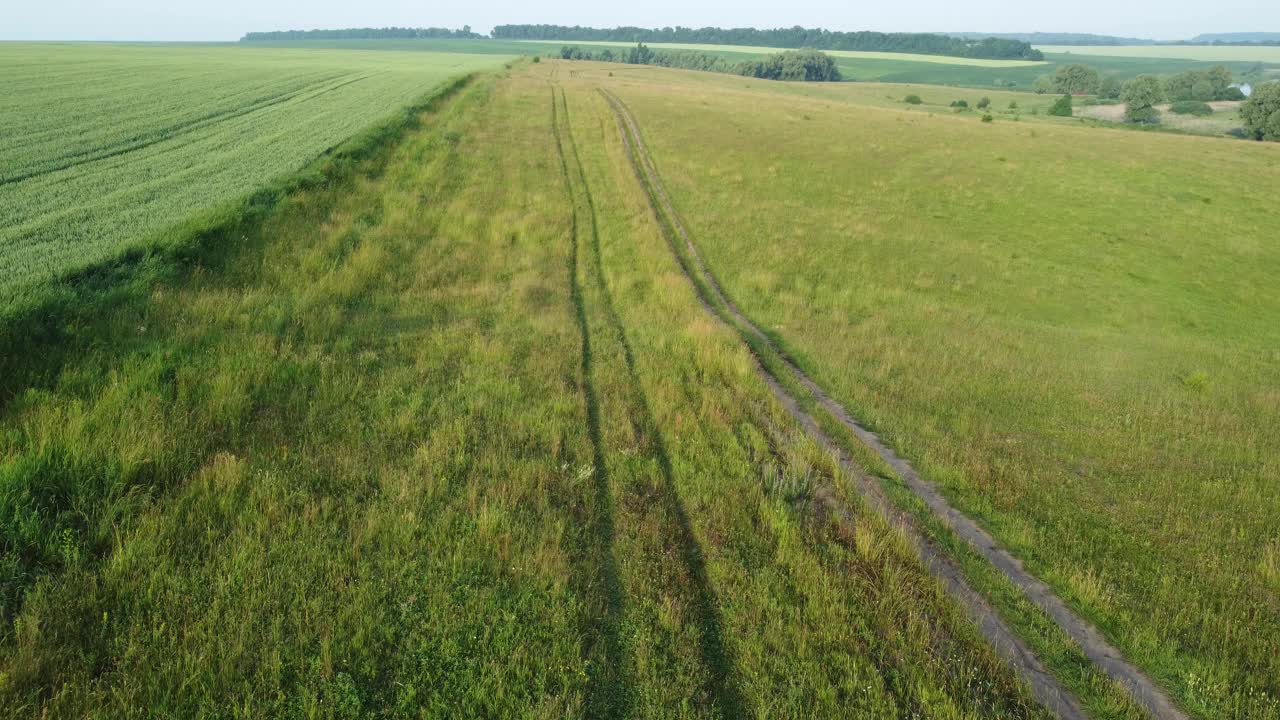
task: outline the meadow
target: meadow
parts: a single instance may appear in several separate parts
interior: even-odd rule
[[[605,79],[634,109],[674,198],[712,271],[731,297],[817,380],[944,489],[945,493],[1181,699],[1185,707],[1202,717],[1278,717],[1280,626],[1280,515],[1280,405],[1274,279],[1280,268],[1268,199],[1280,188],[1280,147],[1045,123],[980,123],[972,117],[878,108],[839,107],[822,93],[775,92],[772,85],[651,70]]]
[[[160,240],[188,218],[234,202],[277,177],[292,173],[330,148],[417,99],[448,78],[499,65],[506,58],[492,55],[301,51],[217,46],[0,43],[0,274],[0,314],[29,303],[43,284]]]
[[[815,513],[819,498],[845,495],[850,478],[776,403],[736,336],[705,313],[655,225],[604,100],[588,85],[571,85],[546,61],[452,87],[358,152],[339,151],[305,171],[321,178],[252,215],[210,231],[173,263],[120,268],[69,290],[79,295],[56,320],[77,330],[57,346],[26,345],[20,387],[0,407],[4,622],[0,624],[0,707],[5,717],[246,716],[347,718],[372,716],[673,717],[820,716],[1049,718],[893,529],[854,502],[847,521]]]
[[[271,46],[0,45],[2,100],[0,216],[27,219],[0,226],[0,717],[709,717],[1148,718],[1152,713],[986,553],[1004,549],[1194,717],[1280,720],[1280,331],[1273,201],[1280,188],[1280,145],[1105,128],[1043,114],[1051,95],[892,83],[785,83],[642,66],[521,59],[487,40],[312,41]],[[824,394],[848,409],[992,538],[980,549],[833,411]],[[987,97],[993,118],[949,107]],[[1016,634],[1026,649],[994,643],[996,625]],[[727,309],[729,301],[765,335],[753,336]],[[998,70],[928,63],[949,72]]]

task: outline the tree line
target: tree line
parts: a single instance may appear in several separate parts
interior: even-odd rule
[[[1162,98],[1172,101],[1197,101],[1204,102],[1230,100],[1238,101],[1246,99],[1241,90],[1235,86],[1232,71],[1224,65],[1219,65],[1203,71],[1191,70],[1174,75],[1155,78],[1160,87]],[[1050,93],[1069,95],[1095,95],[1104,99],[1116,99],[1121,97],[1125,84],[1118,77],[1101,75],[1097,69],[1083,64],[1060,65],[1054,74],[1041,76],[1032,86],[1033,91],[1041,94]]]
[[[1059,67],[1053,76],[1041,76],[1033,88],[1038,92],[1054,92],[1063,95],[1049,110],[1050,115],[1071,116],[1073,95],[1095,95],[1104,100],[1117,100],[1125,105],[1125,120],[1134,123],[1158,123],[1161,115],[1156,106],[1170,101],[1172,113],[1211,114],[1213,109],[1206,103],[1214,101],[1244,101],[1239,110],[1245,136],[1257,140],[1280,141],[1280,82],[1269,82],[1255,87],[1252,95],[1248,99],[1234,83],[1231,70],[1221,64],[1206,70],[1191,70],[1169,76],[1141,75],[1125,83],[1114,77],[1102,77],[1095,68],[1086,65],[1074,64]]]
[[[966,39],[931,33],[842,32],[799,27],[771,29],[738,28],[726,29],[710,27],[694,29],[682,27],[651,29],[632,27],[604,28],[534,24],[524,25],[501,25],[494,28],[491,36],[497,39],[559,41],[595,41],[743,45],[801,49],[913,53],[987,59],[1043,60],[1043,54],[1026,42],[1000,38]]]
[[[726,73],[771,80],[820,82],[825,81],[840,81],[842,77],[833,59],[824,53],[811,49],[791,50],[771,55],[761,60],[730,63],[721,56],[703,52],[683,50],[657,51],[639,42],[635,47],[615,50],[607,47],[594,50],[576,46],[561,47],[560,58],[567,60],[589,60],[640,65],[651,65],[684,69]]]
[[[240,41],[248,42],[308,40],[388,39],[406,39],[451,38],[474,39],[486,37],[471,31],[470,26],[465,26],[457,30],[444,28],[409,28],[395,27],[373,28],[355,28],[324,30],[294,30],[247,33]]]

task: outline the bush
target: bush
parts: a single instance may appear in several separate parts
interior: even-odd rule
[[[994,119],[992,114],[986,113],[982,116],[981,121],[985,123],[991,123]]]
[[[979,109],[988,109],[991,105],[991,101],[989,97],[984,97],[979,100],[976,106]]]
[[[540,56],[535,55],[532,59],[532,63],[540,63]]]
[[[1169,111],[1176,114],[1203,116],[1208,116],[1213,114],[1213,110],[1207,103],[1198,101],[1179,101],[1172,104]]]
[[[1017,110],[1019,106],[1017,102],[1015,101],[1011,101],[1008,106],[1009,111],[1010,110]]]
[[[960,99],[962,100],[957,100],[950,103],[950,107],[964,110],[970,108],[966,100]]]
[[[1225,89],[1218,99],[1228,101],[1242,101],[1247,99],[1242,90],[1238,87],[1233,86]]]
[[[1050,107],[1047,112],[1050,116],[1069,117],[1073,117],[1073,111],[1072,96],[1068,94],[1064,94],[1056,101]]]
[[[903,100],[904,103],[911,105],[919,105],[923,104],[923,100],[920,96],[913,94],[908,94]]]
[[[1152,107],[1136,108],[1131,108],[1126,110],[1125,117],[1128,122],[1141,124],[1155,124],[1159,123],[1160,113],[1156,108]]]

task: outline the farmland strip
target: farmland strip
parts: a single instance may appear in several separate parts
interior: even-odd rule
[[[338,76],[327,77],[298,89],[271,96],[243,107],[214,113],[152,132],[141,138],[86,151],[6,178],[0,178],[0,186],[17,183],[97,161],[108,159],[144,149],[176,138],[185,133],[224,122],[300,98],[306,101],[368,78],[377,73],[351,77]],[[322,89],[307,97],[302,97],[308,92],[337,78],[344,78],[341,82]]]
[[[901,458],[824,391],[782,350],[740,311],[715,280],[679,218],[657,172],[634,117],[619,98],[610,91],[600,90],[616,114],[630,159],[681,264],[701,295],[706,309],[777,356],[798,381],[821,406],[896,471],[911,490],[961,538],[1019,588],[1081,647],[1087,657],[1102,671],[1128,688],[1136,700],[1155,717],[1179,720],[1187,717],[1155,682],[1128,661],[1092,625],[1070,610],[1047,585],[1027,572],[1018,559],[998,545],[977,523],[950,505],[934,485],[919,476],[909,462]],[[1077,699],[1047,672],[1028,646],[997,616],[989,604],[964,581],[956,564],[933,547],[906,514],[896,510],[878,485],[854,470],[852,460],[800,405],[762,363],[757,369],[784,406],[859,479],[858,490],[865,499],[913,541],[929,569],[937,575],[973,616],[985,636],[1027,680],[1039,700],[1063,717],[1085,717]],[[688,263],[674,245],[681,239],[693,263]]]

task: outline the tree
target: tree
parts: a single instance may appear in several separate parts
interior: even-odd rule
[[[1280,141],[1280,82],[1271,82],[1266,84],[1254,87],[1253,93],[1240,109],[1240,115],[1249,136],[1257,140]]]
[[[1193,89],[1199,74],[1193,70],[1166,77],[1164,83],[1164,93],[1166,97],[1174,101],[1187,100],[1193,99]]]
[[[933,33],[842,32],[798,27],[761,30],[749,28],[726,29],[710,27],[695,29],[681,27],[649,29],[634,27],[598,28],[549,25],[499,25],[492,30],[492,37],[498,39],[550,40],[579,42],[594,41],[744,45],[789,48],[813,48],[824,50],[881,51],[995,59],[1044,60],[1043,53],[1024,41],[1008,39],[989,38],[978,40],[954,37]]]
[[[1045,94],[1055,91],[1055,82],[1053,77],[1048,75],[1042,75],[1035,80],[1032,86],[1032,90],[1037,94]]]
[[[983,96],[978,102],[976,106],[979,109],[986,109],[990,107],[991,101],[989,97]]]
[[[1231,70],[1223,65],[1217,65],[1206,72],[1206,79],[1210,85],[1212,90],[1212,100],[1221,100],[1230,99],[1228,96],[1232,88],[1233,80],[1233,76]]]
[[[833,59],[824,53],[810,49],[787,51],[769,56],[761,61],[749,61],[739,64],[735,71],[741,75],[765,79],[791,81],[840,81],[842,77]]]
[[[638,43],[636,47],[630,49],[625,56],[624,62],[628,64],[640,65],[651,64],[653,57],[653,51],[647,46],[642,43]]]
[[[1100,81],[1098,95],[1100,98],[1111,99],[1118,99],[1123,89],[1123,83],[1117,76],[1107,76]]]
[[[1172,101],[1193,100],[1203,101],[1224,100],[1230,99],[1236,94],[1232,92],[1233,77],[1230,69],[1222,65],[1218,65],[1207,71],[1188,71],[1168,77],[1164,82],[1166,97]]]
[[[1132,122],[1149,123],[1158,122],[1159,114],[1154,106],[1164,100],[1164,92],[1158,77],[1151,75],[1140,75],[1133,80],[1126,84],[1122,93],[1121,99],[1126,105],[1126,119]]]
[[[1072,96],[1069,94],[1064,94],[1056,101],[1050,107],[1047,112],[1050,116],[1069,117],[1073,117],[1073,109]]]
[[[1058,67],[1054,77],[1054,91],[1065,94],[1078,95],[1094,94],[1098,92],[1100,81],[1098,71],[1091,67],[1080,64],[1071,64]]]

